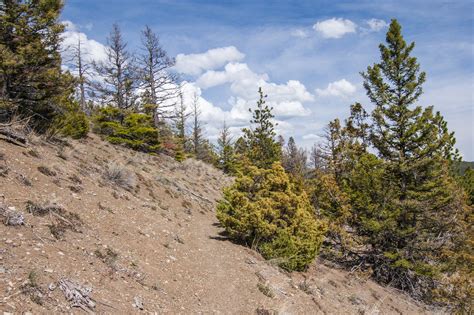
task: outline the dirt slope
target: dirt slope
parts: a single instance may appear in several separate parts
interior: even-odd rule
[[[268,264],[255,252],[230,242],[218,234],[223,230],[216,223],[214,209],[222,187],[232,181],[211,167],[190,159],[180,164],[165,156],[154,157],[113,146],[92,136],[84,141],[69,141],[69,146],[50,144],[38,139],[26,149],[0,140],[0,216],[4,223],[14,224],[15,215],[24,217],[25,225],[13,226],[0,223],[0,311],[18,314],[29,312],[36,313],[85,312],[67,300],[59,284],[64,285],[60,280],[70,280],[84,289],[75,297],[82,297],[87,311],[87,295],[94,312],[109,313],[224,314],[417,314],[431,313],[428,309],[412,301],[404,295],[316,262],[307,273],[287,274]]]

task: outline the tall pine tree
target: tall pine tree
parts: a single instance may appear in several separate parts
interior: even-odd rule
[[[462,220],[467,210],[464,200],[449,173],[449,159],[455,156],[453,133],[448,132],[446,123],[439,112],[435,113],[432,106],[424,108],[416,104],[423,91],[422,86],[427,76],[422,72],[416,58],[410,55],[415,45],[406,43],[401,33],[401,27],[396,20],[392,20],[386,39],[386,45],[380,44],[381,61],[367,68],[366,72],[362,74],[367,95],[375,106],[372,116],[373,121],[371,141],[381,160],[385,169],[383,177],[385,185],[394,189],[387,201],[388,195],[380,196],[380,200],[372,199],[371,203],[379,204],[374,212],[356,213],[372,246],[371,258],[375,265],[375,275],[378,279],[407,290],[417,297],[427,297],[433,288],[436,275],[442,270],[441,264],[443,252],[449,249],[456,238],[464,233],[458,220]],[[356,172],[363,168],[355,168]],[[354,178],[362,178],[353,174]],[[371,198],[377,198],[373,193]]]

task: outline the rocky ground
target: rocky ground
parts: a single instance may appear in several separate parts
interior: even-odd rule
[[[181,164],[166,156],[152,156],[113,146],[93,135],[84,140],[53,143],[34,137],[26,148],[0,140],[0,257],[0,310],[6,313],[79,313],[90,312],[105,313],[226,314],[426,314],[435,312],[393,289],[385,288],[356,274],[330,267],[317,260],[307,272],[288,274],[266,262],[257,253],[229,241],[222,234],[214,212],[222,187],[231,183],[231,179],[212,167],[190,159]]]

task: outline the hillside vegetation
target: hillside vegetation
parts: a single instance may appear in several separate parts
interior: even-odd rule
[[[10,311],[25,310],[67,311],[69,307],[108,312],[141,309],[171,313],[203,312],[208,313],[328,313],[356,312],[417,313],[438,308],[451,313],[473,313],[473,242],[474,169],[465,169],[455,145],[456,140],[440,111],[418,104],[427,77],[414,55],[415,43],[406,43],[398,20],[391,20],[384,43],[379,44],[380,60],[361,72],[364,88],[373,108],[359,103],[350,104],[350,117],[329,121],[323,140],[309,151],[298,147],[293,137],[277,135],[273,110],[263,89],[258,87],[258,102],[249,110],[252,118],[234,140],[225,121],[216,146],[205,138],[197,96],[190,103],[183,96],[184,84],[173,71],[174,59],[168,56],[154,31],[146,25],[140,35],[140,53],[130,51],[118,24],[114,24],[107,39],[106,59],[85,63],[80,41],[70,49],[71,58],[62,58],[61,45],[64,24],[59,21],[63,0],[11,0],[0,3],[0,150],[1,215],[4,247],[0,248],[4,297],[0,306]]]
[[[152,156],[111,145],[95,136],[79,141],[69,140],[67,145],[52,144],[39,139],[33,139],[30,147],[24,148],[0,141],[2,176],[0,176],[2,219],[0,226],[0,311],[16,313],[30,312],[37,313],[83,312],[73,306],[59,286],[60,280],[68,280],[91,290],[89,296],[95,306],[91,310],[98,313],[128,313],[138,311],[134,298],[141,300],[145,311],[170,314],[217,313],[251,314],[260,311],[297,314],[334,313],[393,313],[418,314],[429,313],[429,309],[396,290],[379,286],[360,273],[352,273],[326,266],[320,262],[311,264],[306,273],[286,273],[251,250],[227,240],[215,217],[216,202],[221,196],[221,189],[233,180],[211,166],[192,159],[179,163],[166,156]],[[3,224],[17,213],[23,217],[23,225]]]

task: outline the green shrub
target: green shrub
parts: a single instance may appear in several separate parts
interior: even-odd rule
[[[94,131],[105,136],[108,141],[114,144],[122,145],[140,151],[151,153],[157,152],[160,148],[160,144],[158,136],[158,130],[154,127],[152,116],[148,114],[129,112],[113,107],[108,107],[100,109],[94,120]]]
[[[59,133],[64,136],[73,138],[74,139],[78,139],[86,137],[89,131],[89,122],[84,112],[78,111],[71,111],[68,112],[60,118],[60,124]]]
[[[70,93],[62,95],[57,98],[57,112],[49,129],[49,133],[53,135],[59,134],[66,137],[70,137],[74,139],[78,139],[86,137],[89,131],[89,122],[87,117],[80,107],[79,103],[73,98],[72,90],[73,86],[71,84],[70,89]]]
[[[179,162],[183,162],[186,158],[186,153],[185,155],[184,150],[180,149],[177,149],[175,152],[175,160]]]
[[[326,228],[324,223],[316,220],[311,206],[305,192],[298,191],[290,180],[280,163],[274,163],[270,169],[260,169],[254,166],[249,166],[245,171],[236,181],[234,185],[224,190],[224,199],[218,204],[217,217],[232,239],[246,244],[257,250],[267,259],[271,259],[277,262],[280,267],[289,270],[302,270],[313,261],[319,250]]]

